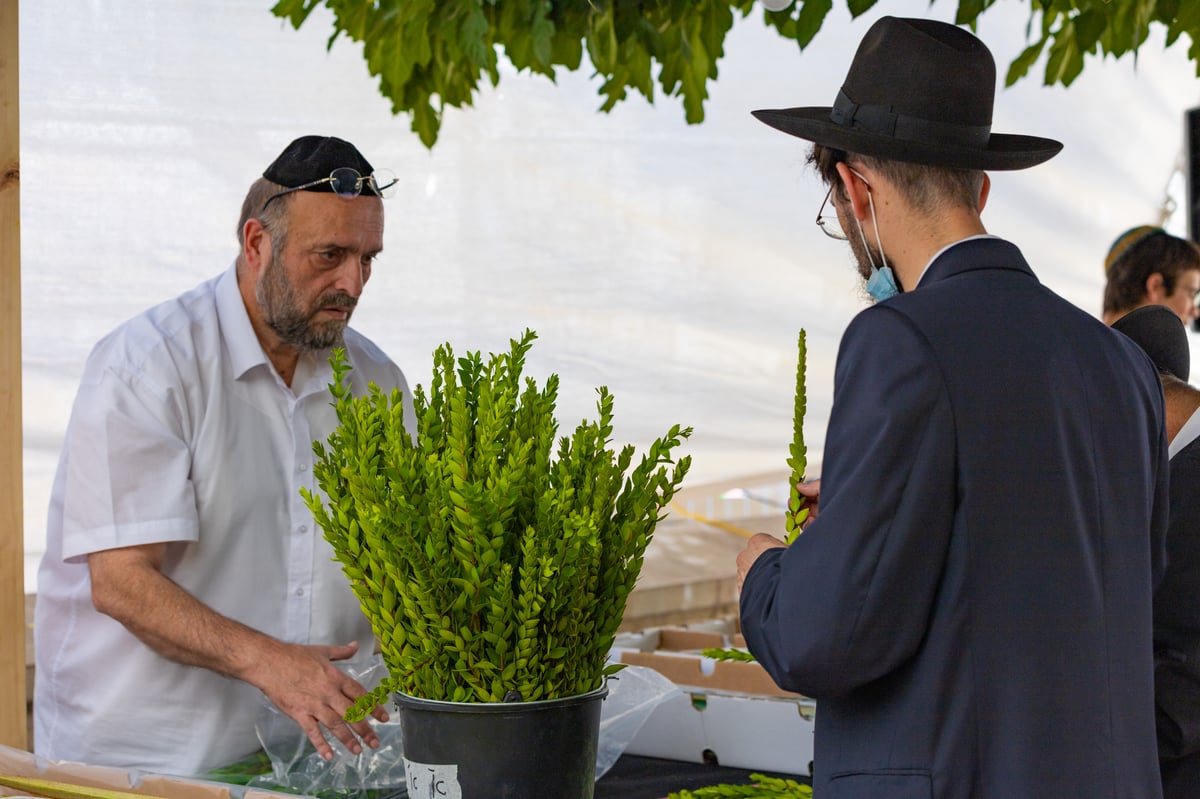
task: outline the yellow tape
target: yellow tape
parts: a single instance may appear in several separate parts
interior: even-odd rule
[[[0,785],[28,792],[38,796],[49,797],[53,799],[155,799],[147,794],[137,794],[128,792],[82,786],[69,783],[7,775],[0,775]]]
[[[672,502],[667,506],[672,512],[676,512],[685,517],[704,524],[715,527],[738,536],[748,539],[757,534],[756,532],[747,530],[720,520],[711,519],[705,516],[691,512],[681,507],[676,502]]]

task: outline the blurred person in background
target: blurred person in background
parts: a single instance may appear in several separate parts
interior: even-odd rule
[[[1110,325],[1126,313],[1147,305],[1163,305],[1174,311],[1184,325],[1190,326],[1200,313],[1196,305],[1197,295],[1200,291],[1200,248],[1195,243],[1170,234],[1161,228],[1152,226],[1138,226],[1123,233],[1113,242],[1105,259],[1106,282],[1103,301],[1102,320]]]
[[[1134,310],[1118,319],[1112,326],[1139,344],[1157,368],[1164,393],[1170,464],[1170,508],[1167,539],[1167,570],[1154,596],[1155,698],[1159,761],[1165,799],[1194,799],[1200,796],[1200,405],[1200,390],[1188,384],[1191,360],[1188,337],[1172,309],[1151,304]]]

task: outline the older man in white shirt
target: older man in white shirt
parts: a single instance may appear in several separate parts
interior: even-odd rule
[[[244,758],[259,746],[253,725],[263,695],[299,724],[325,758],[333,757],[326,731],[355,752],[379,743],[368,723],[347,724],[341,714],[365,689],[334,665],[371,646],[373,632],[298,491],[318,489],[312,477],[312,441],[325,439],[337,424],[328,393],[330,348],[345,347],[356,394],[371,383],[408,392],[404,376],[386,354],[346,325],[383,244],[383,195],[394,180],[376,172],[352,144],[333,137],[305,136],[292,143],[249,189],[238,230],[240,252],[232,268],[183,295],[137,316],[104,338],[90,355],[75,403],[51,497],[46,554],[39,571],[36,628],[35,750],[46,757],[188,775]]]

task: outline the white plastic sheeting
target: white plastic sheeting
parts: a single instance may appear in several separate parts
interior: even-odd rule
[[[20,34],[26,551],[30,568],[41,553],[50,482],[84,359],[97,338],[141,309],[181,292],[232,263],[237,210],[249,182],[298,134],[327,133],[353,140],[374,164],[401,175],[400,193],[387,201],[386,248],[354,320],[418,382],[427,384],[433,348],[447,339],[459,350],[503,348],[527,326],[539,332],[528,370],[540,380],[553,371],[563,379],[558,418],[564,430],[594,412],[595,386],[606,385],[616,394],[616,441],[644,445],[676,422],[694,425],[692,483],[784,468],[790,434],[797,331],[807,329],[810,463],[819,464],[837,344],[846,323],[864,304],[843,245],[825,238],[812,223],[823,192],[804,164],[804,145],[751,119],[751,108],[830,104],[862,34],[881,12],[952,19],[956,3],[892,0],[852,23],[840,3],[811,47],[803,53],[752,17],[734,23],[701,126],[687,126],[677,98],[630,99],[605,116],[589,70],[560,74],[557,84],[504,67],[500,86],[481,89],[474,108],[446,112],[439,143],[430,154],[378,93],[355,44],[342,40],[326,52],[331,18],[318,10],[299,32],[270,15],[269,0],[40,0],[21,4]],[[994,130],[1059,137],[1067,146],[1057,160],[1024,173],[996,173],[986,218],[990,231],[1018,242],[1044,282],[1085,309],[1098,314],[1107,244],[1126,227],[1155,221],[1182,145],[1182,113],[1200,99],[1184,41],[1165,51],[1159,33],[1135,62],[1093,59],[1071,89],[1041,87],[1038,75],[998,94]],[[978,31],[997,57],[1000,77],[1025,44],[1026,3],[1006,3],[985,12]],[[1169,224],[1183,233],[1182,211]]]

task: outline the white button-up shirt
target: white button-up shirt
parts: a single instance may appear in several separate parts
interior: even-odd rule
[[[370,652],[373,632],[299,491],[303,485],[314,491],[312,441],[325,441],[337,424],[328,388],[333,376],[326,353],[302,354],[290,388],[279,377],[257,340],[231,270],[137,317],[102,339],[88,358],[52,490],[45,556],[39,569],[36,617],[35,745],[37,753],[52,758],[189,775],[238,760],[259,748],[253,723],[265,698],[250,685],[161,657],[91,603],[87,554],[112,548],[168,542],[164,574],[215,611],[286,642],[336,645],[358,640]],[[371,342],[348,328],[344,337],[354,394],[365,393],[368,382],[409,392],[401,371]],[[408,399],[408,430],[415,430]]]

